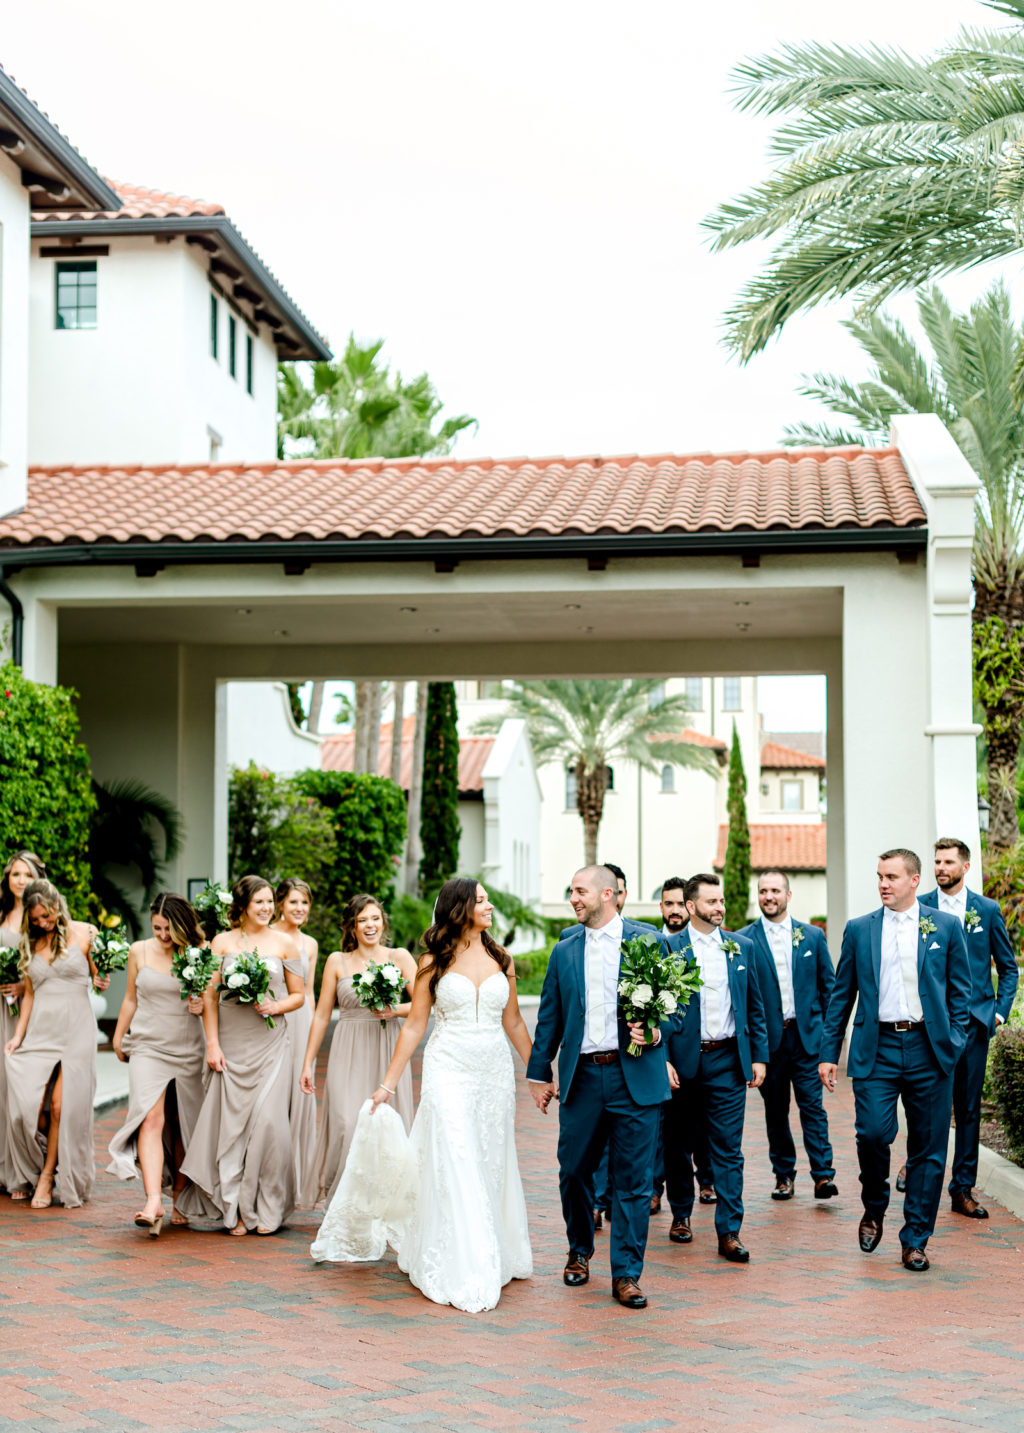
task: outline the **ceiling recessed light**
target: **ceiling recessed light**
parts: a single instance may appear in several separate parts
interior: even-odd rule
[[[431,627],[424,629],[426,633],[431,634],[436,634],[440,633],[441,629],[436,627]]]
[[[577,629],[578,630],[585,633],[591,633],[595,630],[593,626],[584,626]]]
[[[565,603],[565,610],[580,610],[582,604],[572,603]]]
[[[411,614],[417,612],[418,608],[414,606],[403,606],[398,609],[402,613]]]
[[[750,602],[747,600],[736,600],[733,604],[739,607],[746,607],[750,605]]]
[[[236,609],[237,615],[247,616],[252,614],[253,609],[245,607]]]
[[[737,629],[742,632],[745,632],[749,630],[751,625],[750,623],[742,622],[736,624]]]
[[[282,629],[274,629],[273,633],[272,635],[279,638],[287,638],[289,634],[288,630]]]

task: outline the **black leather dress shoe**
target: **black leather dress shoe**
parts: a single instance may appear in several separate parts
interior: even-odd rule
[[[895,1184],[896,1190],[902,1193],[906,1193],[906,1165],[902,1165],[896,1176]]]
[[[594,1211],[594,1227],[595,1231],[601,1230],[603,1227],[603,1211],[597,1207]]]
[[[980,1220],[988,1219],[989,1215],[987,1209],[979,1204],[973,1197],[972,1193],[970,1191],[954,1194],[951,1198],[951,1206],[953,1212],[969,1218]]]
[[[859,1246],[863,1253],[871,1253],[876,1249],[881,1239],[883,1230],[883,1222],[881,1218],[876,1220],[865,1215],[860,1221],[858,1230]]]
[[[902,1255],[902,1261],[905,1269],[915,1272],[922,1272],[929,1269],[930,1263],[923,1249],[904,1247]]]
[[[589,1257],[570,1251],[563,1273],[563,1282],[570,1287],[576,1287],[586,1284],[589,1280]]]
[[[749,1262],[749,1252],[736,1235],[729,1235],[719,1239],[718,1252],[720,1256],[732,1262],[741,1263]]]
[[[673,1218],[669,1233],[670,1241],[680,1244],[688,1244],[692,1242],[693,1237],[689,1218]]]
[[[656,1194],[651,1196],[649,1213],[653,1216],[660,1213],[662,1201],[660,1195]]]
[[[641,1309],[647,1307],[647,1301],[637,1283],[632,1279],[622,1277],[613,1279],[612,1293],[614,1297],[622,1306],[633,1309]]]
[[[703,1205],[711,1205],[717,1203],[717,1195],[713,1186],[702,1186],[699,1191],[699,1202]]]
[[[815,1199],[830,1199],[838,1196],[838,1190],[833,1180],[829,1178],[824,1178],[815,1181],[814,1192]]]
[[[775,1189],[771,1193],[771,1199],[778,1201],[786,1201],[794,1198],[794,1180],[792,1176],[777,1177]]]

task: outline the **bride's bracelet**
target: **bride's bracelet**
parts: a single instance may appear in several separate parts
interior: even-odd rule
[[[377,1087],[386,1091],[390,1095],[395,1095],[396,1091],[391,1089],[382,1083]]]

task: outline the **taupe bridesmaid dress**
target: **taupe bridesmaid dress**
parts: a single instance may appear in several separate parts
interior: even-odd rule
[[[341,1179],[361,1106],[382,1082],[391,1060],[403,1024],[394,1018],[383,1024],[376,1013],[360,1005],[352,984],[352,976],[347,973],[337,983],[338,1018],[330,1046],[319,1137],[316,1148],[310,1185],[315,1199],[330,1202]],[[398,1082],[390,1107],[400,1115],[408,1133],[414,1115],[411,1072],[408,1065]]]
[[[18,1018],[12,1014],[6,999],[0,996],[0,1189],[9,1189],[8,1116],[6,1062],[2,1054],[3,1047],[14,1035]],[[0,926],[0,946],[16,950],[21,936],[18,931]]]
[[[190,1217],[203,1217],[209,1212],[203,1194],[219,1209],[222,1222],[230,1230],[241,1220],[247,1228],[278,1229],[295,1208],[294,1180],[289,1113],[292,1076],[291,1046],[285,1017],[276,1015],[271,1029],[252,1004],[221,1000],[218,1009],[219,1042],[227,1066],[223,1073],[208,1071],[206,1093],[182,1170],[195,1189],[187,1186],[176,1202],[180,1211]],[[281,959],[273,957],[269,999],[278,1000],[288,997]],[[222,961],[222,979],[229,977],[237,956],[228,953]],[[298,975],[299,961],[287,961],[287,968]]]
[[[22,1045],[6,1059],[8,1110],[8,1158],[11,1189],[34,1188],[45,1161],[46,1135],[38,1130],[40,1111],[58,1064],[63,1074],[62,1103],[55,1191],[66,1208],[78,1207],[90,1196],[95,1170],[93,1144],[93,1106],[96,1082],[96,1025],[88,995],[92,977],[86,956],[74,941],[52,965],[39,954],[32,956],[28,972],[35,998]]]
[[[292,1076],[291,1093],[291,1125],[296,1207],[309,1209],[315,1201],[310,1197],[313,1191],[307,1187],[316,1145],[316,1097],[304,1094],[299,1083],[313,1015],[308,1002],[304,997],[303,1005],[286,1015],[291,1043]],[[301,950],[301,971],[304,985],[308,975],[310,957],[305,938],[300,934],[297,940]],[[289,968],[299,969],[298,963],[290,963]]]
[[[137,1139],[139,1127],[164,1090],[169,1090],[165,1102],[163,1187],[173,1188],[175,1169],[175,1134],[178,1129],[186,1153],[204,1098],[205,1043],[201,1018],[189,1013],[176,978],[144,963],[136,975],[137,1008],[130,1025],[129,1064],[129,1104],[124,1124],[108,1145],[111,1161],[106,1171],[124,1180],[137,1176]]]

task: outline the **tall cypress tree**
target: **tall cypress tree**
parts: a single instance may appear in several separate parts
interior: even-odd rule
[[[419,867],[420,894],[427,897],[456,872],[461,831],[458,815],[459,775],[459,744],[455,690],[453,682],[431,682],[428,689],[425,729],[425,747],[420,824],[421,856]]]
[[[734,930],[746,924],[748,916],[751,869],[750,839],[745,800],[747,786],[738,734],[734,722],[728,781],[728,836],[723,877],[726,928]]]

